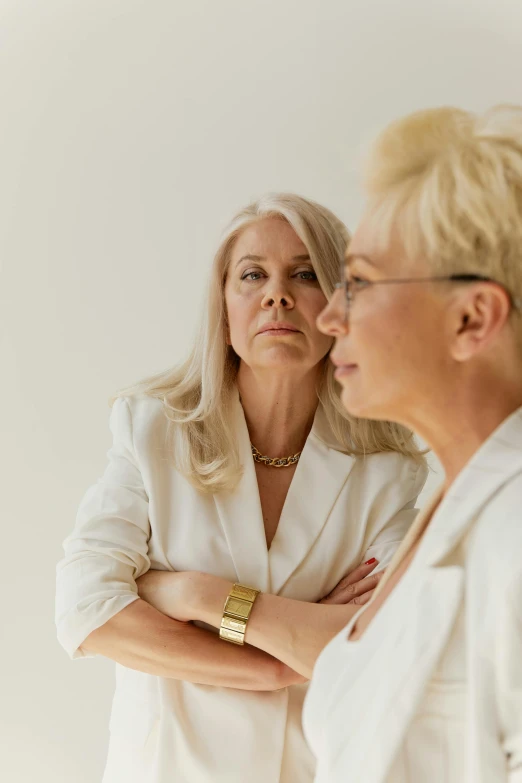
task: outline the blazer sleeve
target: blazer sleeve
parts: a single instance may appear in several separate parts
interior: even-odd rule
[[[393,480],[383,485],[373,499],[373,504],[372,519],[369,527],[372,537],[367,543],[363,563],[375,557],[379,562],[377,568],[371,573],[377,573],[387,567],[416,517],[419,511],[416,507],[416,503],[427,479],[428,469],[425,463],[412,463],[409,459],[406,468],[407,475],[401,475],[398,470]]]
[[[55,616],[59,641],[71,658],[94,657],[91,653],[81,649],[81,644],[90,633],[138,598],[135,580],[149,569],[148,544],[150,533],[147,496],[133,446],[131,411],[127,400],[119,397],[113,405],[110,420],[113,442],[108,454],[108,464],[100,480],[87,491],[80,504],[74,529],[63,543],[65,557],[58,563]]]

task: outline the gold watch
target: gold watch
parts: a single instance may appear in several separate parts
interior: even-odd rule
[[[245,641],[245,635],[248,622],[253,605],[260,591],[240,584],[234,584],[225,602],[224,611],[219,634],[221,639],[239,645],[244,645]]]

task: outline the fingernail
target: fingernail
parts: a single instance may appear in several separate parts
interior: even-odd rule
[[[376,562],[376,558],[372,558],[363,564],[367,565],[372,564]]]

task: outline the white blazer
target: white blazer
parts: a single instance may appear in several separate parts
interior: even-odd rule
[[[58,565],[56,617],[59,641],[73,659],[87,656],[81,646],[87,635],[137,598],[136,579],[150,568],[179,571],[196,569],[287,597],[315,602],[329,592],[349,570],[373,556],[385,567],[416,516],[414,504],[426,478],[426,469],[393,452],[356,459],[339,452],[320,407],[294,476],[271,548],[267,549],[256,476],[243,410],[237,397],[234,402],[238,439],[245,471],[236,491],[205,496],[194,489],[172,466],[165,451],[166,421],[160,401],[143,397],[116,400],[110,420],[114,440],[105,474],[83,497],[73,533],[64,541],[65,557]],[[251,692],[200,685],[149,675],[117,665],[117,683],[110,725],[110,746],[104,782],[113,783],[189,781],[200,783],[279,783],[306,783],[313,778],[315,762],[306,745],[301,728],[301,712],[306,686],[298,686],[274,692]]]
[[[522,408],[503,423],[463,469],[436,510],[410,566],[358,641],[347,642],[351,629],[365,607],[323,651],[317,661],[304,712],[305,732],[318,759],[316,783],[522,783]],[[399,563],[440,496],[439,492],[410,530],[381,583],[379,591]]]

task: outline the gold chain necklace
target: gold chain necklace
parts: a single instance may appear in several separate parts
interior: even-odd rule
[[[260,463],[273,467],[285,467],[293,465],[299,461],[302,451],[299,452],[291,456],[283,458],[272,458],[262,455],[252,443],[251,448],[254,461]]]

